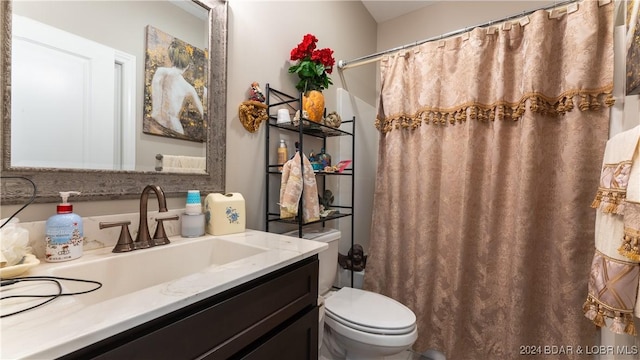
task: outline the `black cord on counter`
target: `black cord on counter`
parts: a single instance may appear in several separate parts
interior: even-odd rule
[[[23,210],[35,200],[37,191],[37,187],[33,181],[25,177],[21,176],[0,176],[0,179],[19,179],[24,180],[30,182],[33,188],[33,193],[31,197],[26,204],[25,204],[19,209],[10,216],[4,223],[0,225],[0,229],[2,228],[8,223],[19,213]]]
[[[0,318],[3,318],[22,313],[42,306],[58,298],[58,297],[84,294],[99,290],[103,284],[97,281],[81,279],[70,278],[51,276],[29,276],[27,277],[20,277],[2,280],[0,282],[0,287],[10,286],[22,282],[41,281],[48,282],[52,282],[56,284],[59,292],[53,294],[37,295],[16,295],[0,296],[0,301],[5,299],[16,298],[48,298],[48,299],[36,305],[7,314],[0,315]],[[71,281],[89,283],[97,285],[95,288],[83,291],[70,293],[64,293],[61,282],[59,281]]]

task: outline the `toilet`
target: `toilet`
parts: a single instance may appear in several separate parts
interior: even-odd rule
[[[330,289],[335,280],[338,268],[337,262],[340,234],[336,229],[323,228],[304,232],[303,238],[327,243],[330,247],[319,254],[319,338],[319,358],[323,360],[374,360],[398,354],[410,348],[417,339],[416,315],[408,308],[394,299],[375,293],[355,288],[343,287],[336,291]],[[284,235],[297,236],[299,232],[295,231]]]

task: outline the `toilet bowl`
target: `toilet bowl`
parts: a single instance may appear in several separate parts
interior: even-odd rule
[[[397,354],[409,348],[417,339],[416,319],[414,313],[404,305],[388,297],[375,293],[358,289],[344,287],[325,300],[324,315],[325,324],[324,345],[332,348],[329,353],[336,354],[344,354],[345,358],[350,360],[363,359],[371,360]]]
[[[359,289],[344,287],[337,291],[331,290],[331,286],[336,279],[338,268],[338,246],[341,233],[334,229],[323,228],[308,231],[303,234],[303,238],[327,243],[330,247],[319,254],[319,296],[318,303],[320,307],[319,326],[319,349],[320,359],[341,360],[375,360],[400,353],[411,347],[417,338],[416,315],[408,308],[397,301],[383,295]],[[298,237],[298,230],[284,234]]]

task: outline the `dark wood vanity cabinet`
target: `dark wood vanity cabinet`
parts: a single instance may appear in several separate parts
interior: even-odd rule
[[[254,359],[301,360],[318,358],[318,257],[314,256],[183,308],[67,355],[63,359],[185,359]]]

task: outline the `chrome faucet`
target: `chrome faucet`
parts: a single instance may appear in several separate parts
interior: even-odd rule
[[[149,230],[147,218],[147,206],[149,194],[152,190],[155,193],[158,201],[159,212],[167,212],[166,201],[165,194],[159,185],[147,185],[142,191],[140,199],[140,218],[137,236],[134,245],[135,249],[143,249],[158,245],[168,244],[169,242],[164,230],[162,220],[175,220],[179,218],[176,216],[163,219],[157,219],[158,223],[155,234],[152,240]]]

